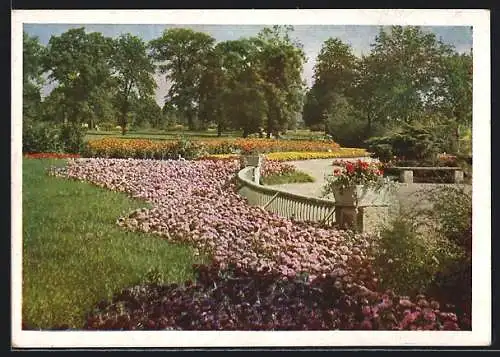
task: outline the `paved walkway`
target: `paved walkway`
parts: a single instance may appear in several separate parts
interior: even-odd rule
[[[312,159],[314,160],[291,161],[290,163],[297,167],[297,169],[306,172],[315,178],[315,182],[309,183],[298,183],[275,185],[272,186],[278,188],[294,193],[316,197],[322,197],[322,187],[326,184],[325,175],[333,172],[332,159]],[[452,184],[433,184],[417,183],[409,184],[397,183],[396,193],[397,201],[402,208],[410,208],[414,206],[421,208],[430,208],[431,206],[429,201],[425,199],[425,192],[440,185],[446,186]],[[472,185],[464,185],[468,190],[472,190]],[[371,162],[372,158],[359,158]],[[357,158],[348,160],[359,160]]]

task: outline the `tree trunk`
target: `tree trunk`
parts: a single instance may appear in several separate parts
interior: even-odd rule
[[[367,123],[367,137],[370,137],[371,136],[372,124],[372,120],[370,116],[368,114]]]
[[[222,136],[222,124],[220,123],[218,123],[217,128],[217,136],[220,137]]]
[[[121,128],[121,132],[123,136],[126,134],[127,120],[127,110],[128,112],[126,105],[122,110],[120,124]]]
[[[187,122],[189,130],[195,130],[193,116],[191,111],[189,110],[186,112]]]

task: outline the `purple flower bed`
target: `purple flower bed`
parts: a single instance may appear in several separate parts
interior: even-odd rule
[[[372,258],[366,254],[373,245],[374,240],[367,234],[355,234],[330,228],[324,228],[316,224],[300,223],[277,216],[258,207],[248,205],[245,199],[236,193],[233,178],[239,167],[238,161],[172,161],[105,159],[77,159],[69,161],[66,168],[52,170],[53,174],[78,180],[87,181],[112,190],[126,192],[134,197],[145,199],[153,205],[151,209],[140,209],[116,220],[119,225],[128,229],[154,233],[173,241],[185,242],[210,255],[223,272],[231,264],[244,276],[260,278],[260,272],[292,280],[302,273],[307,273],[307,284],[314,282],[315,278],[331,274],[340,277],[341,284],[348,284],[349,289],[376,295],[377,279],[371,266]],[[169,297],[173,294],[183,301],[171,302],[189,309],[187,301],[197,294],[206,294],[206,289],[191,286],[177,288],[164,287],[160,295]],[[159,295],[146,289],[145,296],[137,297],[153,311],[159,308],[156,300],[149,297]],[[210,309],[222,304],[226,294],[219,290],[216,297],[208,297],[217,301]],[[298,327],[294,321],[272,326]],[[185,328],[187,326],[169,321],[166,325]],[[347,324],[338,328],[357,328],[362,326]],[[164,326],[166,322],[147,327],[152,328]],[[96,328],[106,328],[110,326],[97,323]],[[328,323],[321,328],[336,328]],[[229,286],[227,291],[229,295],[234,293]],[[193,328],[204,328],[202,323]],[[239,322],[233,325],[242,328]],[[432,328],[429,322],[425,328]],[[225,328],[232,328],[230,323]],[[256,281],[251,284],[261,284]]]
[[[250,271],[232,267],[221,270],[218,264],[210,266],[197,266],[198,280],[181,286],[174,284],[161,286],[154,284],[132,287],[116,295],[112,302],[102,302],[87,318],[85,329],[97,330],[307,330],[457,330],[471,324],[469,320],[459,321],[455,313],[441,307],[437,302],[418,295],[416,303],[389,291],[383,294],[366,291],[343,281],[341,275],[334,273],[318,277],[309,283],[297,277],[289,278],[264,271]]]

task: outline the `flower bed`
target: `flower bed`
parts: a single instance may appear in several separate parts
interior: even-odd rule
[[[267,154],[266,157],[273,160],[284,161],[306,160],[311,159],[318,159],[341,158],[368,157],[369,153],[365,149],[355,148],[339,148],[330,152],[276,152]]]
[[[285,278],[275,273],[252,271],[232,267],[221,270],[218,264],[196,266],[198,279],[183,286],[173,284],[164,286],[153,284],[128,288],[117,294],[111,302],[103,301],[88,317],[85,329],[93,330],[108,329],[139,330],[337,330],[458,330],[470,321],[459,321],[455,313],[445,307],[441,309],[439,302],[419,296],[416,302],[389,292],[385,293],[368,293],[343,282],[340,274],[323,275],[308,283],[299,278]]]
[[[341,148],[330,152],[296,152],[298,151],[290,152],[273,152],[265,154],[265,157],[270,160],[277,161],[294,161],[316,159],[345,158],[369,157],[370,155],[365,149],[353,148]],[[237,158],[240,154],[209,154],[202,158],[204,159],[215,160],[219,159],[223,160]]]
[[[257,151],[265,153],[274,152],[292,151],[299,152],[326,152],[339,150],[339,145],[332,142],[328,142],[296,140],[256,139],[225,139],[195,140],[191,141],[209,154],[229,154],[237,151],[244,152],[252,152]],[[177,157],[178,152],[174,149],[179,146],[179,141],[168,141],[170,140],[159,141],[144,139],[136,139],[102,138],[104,139],[92,140],[87,143],[86,156],[93,157],[122,158],[168,159]]]
[[[282,175],[291,173],[296,172],[296,166],[275,160],[270,160],[266,158],[263,162],[263,164],[261,167],[261,177],[265,178],[273,175]]]
[[[139,230],[156,233],[172,239],[191,242],[200,249],[208,252],[218,261],[224,262],[233,261],[238,265],[256,268],[270,268],[287,275],[307,270],[313,276],[338,267],[351,270],[347,266],[369,269],[362,248],[371,244],[367,235],[358,236],[360,245],[350,254],[355,242],[343,239],[347,235],[340,231],[316,227],[302,226],[257,207],[248,205],[245,200],[235,192],[233,184],[229,179],[239,168],[238,161],[175,161],[104,159],[81,159],[70,161],[65,170],[55,169],[54,173],[76,179],[89,181],[106,188],[129,193],[133,196],[150,201],[155,207],[136,211],[118,220],[118,224],[133,230]],[[363,274],[369,277],[369,270]]]
[[[305,272],[310,282],[323,274],[336,274],[348,289],[358,289],[368,294],[377,289],[377,279],[371,266],[372,258],[366,254],[373,246],[375,241],[368,234],[355,234],[312,224],[295,222],[278,216],[258,207],[248,205],[244,199],[236,193],[233,178],[239,167],[238,160],[228,161],[178,161],[95,159],[69,160],[68,167],[53,169],[52,174],[91,182],[99,186],[128,193],[134,197],[145,199],[152,204],[153,208],[137,210],[117,220],[118,224],[129,229],[155,233],[169,240],[190,243],[200,251],[208,253],[222,269],[232,264],[243,271],[267,272],[293,278]],[[219,302],[225,298],[220,290],[216,296]],[[188,288],[189,294],[196,291]]]
[[[76,158],[80,158],[80,155],[78,154],[55,153],[27,153],[23,155],[25,158],[34,159],[57,159]]]

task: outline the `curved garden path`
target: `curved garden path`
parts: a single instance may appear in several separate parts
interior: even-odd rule
[[[326,173],[332,173],[333,169],[332,162],[335,159],[310,159],[312,160],[290,161],[289,163],[297,167],[297,169],[305,172],[313,176],[316,182],[308,183],[295,183],[276,185],[272,186],[278,188],[294,193],[316,197],[321,197],[322,188],[326,182],[325,177]],[[426,208],[430,206],[429,201],[422,198],[419,193],[423,193],[425,198],[425,192],[440,185],[453,185],[451,184],[435,184],[417,183],[409,184],[397,183],[396,194],[397,200],[402,208],[409,208],[416,206],[422,208]],[[359,159],[369,161],[374,159],[366,158],[340,159],[343,160],[357,160]],[[472,190],[472,186],[464,184],[467,190]]]

